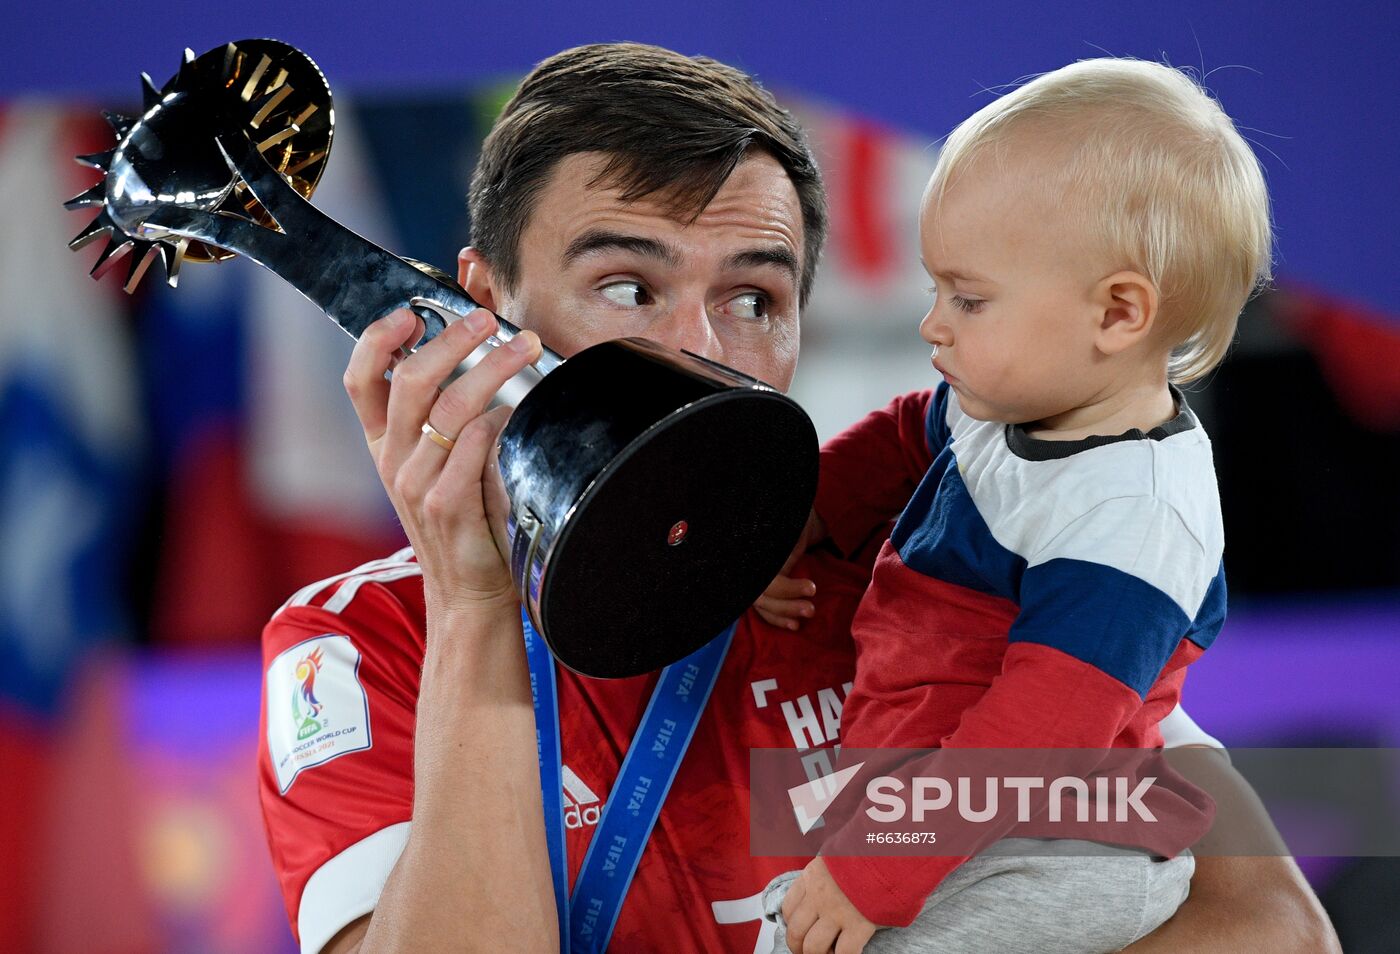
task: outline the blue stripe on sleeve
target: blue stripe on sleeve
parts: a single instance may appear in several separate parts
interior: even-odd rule
[[[1144,697],[1181,641],[1193,627],[1191,621],[1172,598],[1140,578],[1105,565],[1071,559],[1058,559],[1026,569],[1021,582],[1021,612],[1010,631],[1010,642],[1031,642],[1055,648],[1108,674]]]
[[[939,454],[900,517],[891,535],[891,542],[906,566],[924,575],[981,592],[1015,601],[1019,599],[1020,580],[1026,566],[1025,560],[997,542],[977,508],[960,474],[952,449],[949,445]]]
[[[1223,625],[1226,616],[1227,590],[1223,559],[1219,569],[1210,585],[1190,630],[1186,635],[1190,640],[1204,650],[1210,648]]]

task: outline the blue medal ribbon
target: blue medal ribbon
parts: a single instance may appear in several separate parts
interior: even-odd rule
[[[568,893],[568,867],[562,793],[562,766],[556,670],[554,659],[522,610],[522,618],[535,717],[546,834],[560,932],[561,954],[600,954],[606,949],[644,850],[715,683],[731,643],[737,623],[687,657],[664,668],[605,804],[576,881],[572,901]]]

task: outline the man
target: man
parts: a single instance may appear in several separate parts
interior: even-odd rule
[[[822,183],[799,127],[750,77],[718,63],[623,43],[577,48],[545,61],[528,76],[485,142],[470,194],[475,245],[460,254],[459,280],[481,306],[530,330],[439,393],[438,384],[490,333],[495,321],[479,310],[402,361],[396,356],[418,336],[410,316],[400,313],[371,325],[356,347],[344,380],[412,549],[302,590],[276,615],[264,634],[266,677],[260,785],[269,838],[291,918],[305,951],[555,950],[558,942],[536,755],[536,736],[517,600],[494,533],[504,505],[490,453],[506,412],[485,410],[499,385],[538,356],[539,336],[566,356],[601,340],[637,334],[704,355],[785,389],[796,367],[798,324],[826,228]],[[771,946],[773,926],[762,921],[758,894],[771,878],[806,859],[750,858],[747,846],[747,752],[752,747],[826,748],[838,741],[840,706],[854,669],[849,623],[869,566],[818,554],[793,571],[817,584],[817,617],[796,633],[744,616],[611,935],[613,951],[759,951]],[[1333,942],[1316,902],[1287,861],[1201,858],[1192,900],[1142,950],[1317,951]],[[598,681],[558,673],[569,868],[576,875],[657,678]]]

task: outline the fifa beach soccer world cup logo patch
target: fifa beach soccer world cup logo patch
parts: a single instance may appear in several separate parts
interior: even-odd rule
[[[372,747],[367,697],[357,674],[362,657],[347,636],[327,634],[303,641],[279,654],[268,667],[266,691],[268,747],[281,791],[284,795],[300,773],[341,756]]]
[[[322,726],[315,718],[324,709],[315,696],[315,683],[316,675],[320,670],[323,658],[323,650],[319,647],[298,661],[294,672],[297,683],[294,687],[291,700],[293,715],[293,722],[299,726],[297,735],[299,741],[318,733]],[[302,707],[303,701],[307,707],[304,714]]]

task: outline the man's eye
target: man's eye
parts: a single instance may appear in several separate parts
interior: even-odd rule
[[[734,316],[743,319],[760,320],[768,317],[769,301],[767,296],[758,292],[749,292],[738,295],[729,302],[729,309]]]
[[[652,302],[651,295],[641,283],[634,281],[617,281],[604,286],[600,289],[603,295],[611,301],[621,306],[631,308],[644,306]]]

